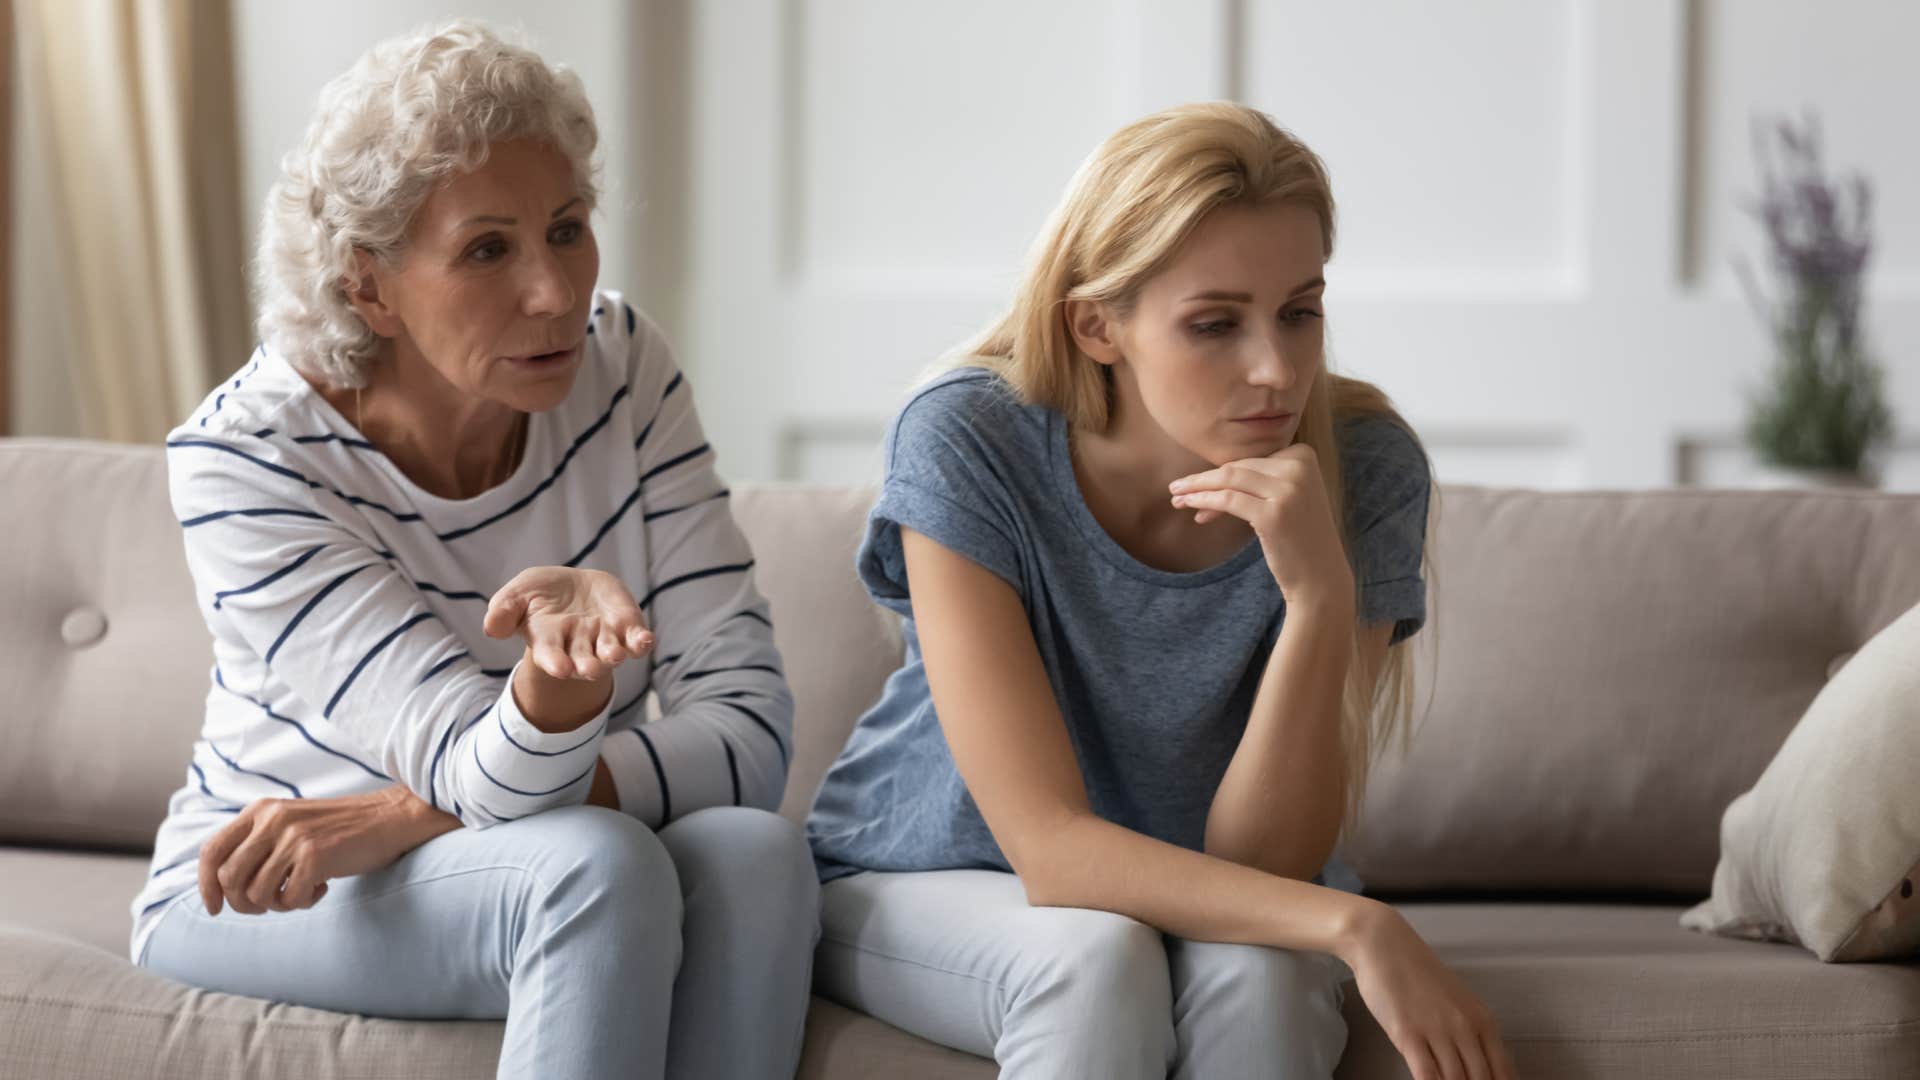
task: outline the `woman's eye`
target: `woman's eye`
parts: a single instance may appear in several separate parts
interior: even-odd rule
[[[476,245],[469,250],[468,258],[477,263],[489,263],[497,260],[505,255],[507,249],[505,244],[497,240],[488,240]]]
[[[1284,321],[1292,325],[1299,325],[1307,323],[1314,319],[1323,317],[1321,313],[1311,308],[1296,308],[1288,311],[1282,317]]]
[[[1235,325],[1232,320],[1214,320],[1210,321],[1192,324],[1190,328],[1193,333],[1201,337],[1216,337],[1221,336],[1231,331]]]
[[[549,233],[549,239],[551,243],[562,246],[569,245],[578,241],[582,233],[582,227],[578,222],[568,221],[555,226]]]

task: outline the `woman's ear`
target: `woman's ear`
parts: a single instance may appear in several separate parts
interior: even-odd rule
[[[373,255],[362,249],[355,249],[355,276],[341,279],[346,298],[374,333],[382,338],[395,338],[401,335],[403,328],[402,320],[387,301],[383,292],[377,263]]]
[[[1117,321],[1108,305],[1098,300],[1073,299],[1066,302],[1066,320],[1069,331],[1079,349],[1098,363],[1109,366],[1118,362],[1123,357],[1116,337]]]

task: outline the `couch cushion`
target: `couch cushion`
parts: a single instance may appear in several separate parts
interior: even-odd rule
[[[284,1076],[413,1079],[491,1077],[497,1063],[501,1024],[494,1022],[410,1022],[364,1018],[197,990],[135,967],[123,958],[38,931],[0,923],[0,1068],[9,1076],[93,1080],[135,1076],[187,1080],[191,1078]]]
[[[1389,755],[1376,769],[1362,819],[1345,853],[1372,889],[1394,892],[1460,889],[1640,889],[1704,896],[1715,867],[1721,812],[1754,782],[1823,684],[1834,659],[1856,650],[1920,597],[1920,496],[1844,492],[1719,492],[1553,493],[1448,487],[1435,515],[1433,620],[1410,644],[1419,660],[1416,706],[1427,707],[1408,756]]]
[[[146,856],[0,847],[0,920],[0,925],[25,927],[84,943],[121,957],[127,956],[131,929],[131,903],[144,881],[150,865]]]
[[[1721,827],[1722,850],[1710,899],[1687,913],[1683,923],[1692,929],[1799,942],[1824,960],[1852,961],[1920,956],[1920,898],[1915,897],[1916,858],[1920,858],[1920,669],[1920,606],[1915,606],[1875,637],[1831,680],[1793,730],[1756,785],[1731,803]]]
[[[199,730],[211,665],[211,642],[197,611],[177,525],[169,507],[162,449],[73,441],[0,440],[0,521],[0,597],[0,733],[8,749],[0,758],[0,842],[28,840],[149,850],[170,794],[185,778],[188,749]]]
[[[899,618],[870,601],[853,573],[854,556],[874,494],[870,490],[794,486],[740,487],[735,490],[732,509],[755,554],[756,580],[771,606],[776,640],[797,703],[795,749],[781,813],[802,823],[824,774],[841,749],[860,715],[877,699],[885,679],[898,667],[904,654]]]
[[[1796,946],[1733,940],[1692,933],[1678,926],[1679,907],[1581,904],[1421,903],[1402,906],[1410,921],[1437,953],[1496,1012],[1522,1077],[1632,1077],[1636,1080],[1696,1080],[1719,1077],[1764,1080],[1807,1077],[1912,1078],[1920,1061],[1920,964],[1826,965]],[[1346,1005],[1351,1038],[1339,1078],[1394,1076],[1391,1045],[1350,991]]]
[[[1911,1077],[1920,1055],[1920,964],[1823,965],[1798,947],[1709,937],[1680,929],[1675,906],[1417,903],[1402,907],[1415,928],[1497,1013],[1523,1076],[1672,1078]],[[0,1074],[59,1077],[277,1075],[422,1077],[488,1074],[497,1051],[497,1023],[416,1023],[364,1019],[192,990],[137,969],[120,957],[127,931],[126,903],[145,871],[136,859],[0,850],[0,1007]],[[816,998],[809,1019],[801,1077],[991,1077],[991,1063],[936,1046]],[[1351,1033],[1338,1078],[1355,1080],[1403,1076],[1393,1050],[1349,984],[1345,1012]],[[112,956],[79,941],[110,943]]]

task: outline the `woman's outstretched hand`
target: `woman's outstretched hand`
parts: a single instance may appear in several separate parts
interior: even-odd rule
[[[1170,488],[1173,506],[1197,511],[1195,522],[1202,524],[1223,514],[1246,521],[1259,537],[1268,565],[1288,604],[1297,605],[1307,598],[1350,602],[1353,597],[1352,577],[1315,452],[1306,444],[1296,443],[1270,456],[1238,460],[1174,481]]]
[[[504,639],[520,632],[525,638],[529,657],[540,670],[555,679],[597,681],[609,675],[621,662],[644,655],[654,647],[655,640],[630,592],[619,579],[605,572],[543,565],[522,571],[492,596],[482,625],[487,636]]]
[[[1515,1069],[1490,1010],[1445,966],[1398,912],[1382,904],[1374,909],[1349,960],[1360,995],[1417,1080],[1513,1080]]]

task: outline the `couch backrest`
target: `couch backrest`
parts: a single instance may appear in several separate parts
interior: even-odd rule
[[[1409,754],[1380,763],[1349,856],[1371,886],[1387,890],[1502,889],[1653,890],[1705,894],[1717,859],[1719,820],[1728,802],[1752,785],[1832,671],[1866,640],[1920,600],[1920,496],[1846,492],[1672,491],[1569,494],[1448,487],[1443,492],[1434,536],[1433,635],[1417,652],[1424,715]]]
[[[1754,780],[1836,664],[1920,597],[1920,496],[1764,492],[1547,493],[1447,487],[1436,514],[1434,619],[1415,642],[1422,719],[1410,754],[1382,761],[1348,855],[1373,887],[1389,890],[1612,889],[1705,892],[1712,876],[1721,810]],[[164,461],[157,449],[0,440],[0,579],[0,840],[136,848],[149,844],[198,727],[211,661],[165,492]],[[736,486],[734,513],[752,543],[799,708],[797,749],[783,811],[798,820],[848,731],[900,659],[898,622],[864,597],[851,566],[871,493],[846,489]]]

